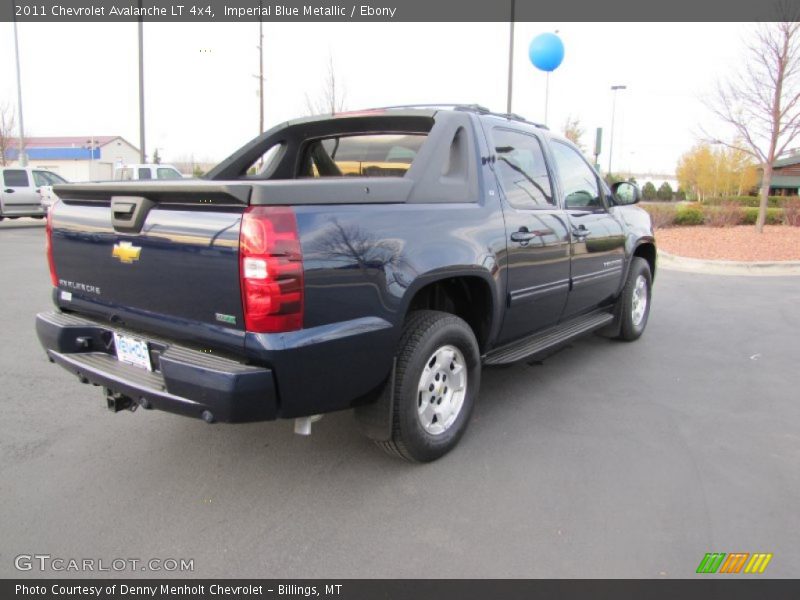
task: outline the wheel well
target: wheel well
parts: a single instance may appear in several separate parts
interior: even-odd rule
[[[444,279],[428,284],[415,293],[409,306],[409,312],[424,309],[436,310],[451,313],[461,318],[472,328],[482,352],[490,331],[492,316],[492,301],[490,288],[487,282],[478,277],[466,276]]]
[[[650,243],[643,243],[636,248],[633,254],[646,260],[649,264],[652,278],[654,279],[656,270],[656,249],[654,244]]]

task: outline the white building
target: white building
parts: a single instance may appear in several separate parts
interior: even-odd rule
[[[71,137],[30,137],[25,139],[25,150],[29,166],[55,172],[71,182],[112,180],[114,166],[130,163],[139,163],[139,150],[120,136],[73,136]],[[7,157],[18,164],[18,148],[14,144],[7,152]]]

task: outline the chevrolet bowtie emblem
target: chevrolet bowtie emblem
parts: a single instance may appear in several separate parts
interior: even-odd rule
[[[130,264],[137,260],[138,262],[141,251],[141,247],[133,246],[131,242],[118,242],[113,248],[112,257],[119,259],[121,263]]]

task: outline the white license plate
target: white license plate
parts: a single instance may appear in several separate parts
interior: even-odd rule
[[[152,371],[152,369],[147,342],[128,336],[119,334],[115,332],[114,335],[115,344],[118,360],[130,364]]]

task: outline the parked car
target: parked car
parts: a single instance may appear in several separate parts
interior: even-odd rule
[[[571,141],[513,115],[498,115],[476,106],[383,109],[290,121],[261,135],[210,171],[203,180],[57,185],[61,200],[49,214],[47,230],[49,265],[57,311],[37,315],[36,332],[50,359],[87,382],[102,386],[110,410],[158,409],[211,421],[239,422],[292,418],[298,433],[308,433],[316,415],[353,408],[362,431],[387,452],[414,461],[432,461],[452,449],[465,431],[479,392],[482,367],[510,363],[543,354],[581,335],[598,331],[625,340],[637,340],[647,324],[657,258],[650,216],[637,206],[639,189],[627,181],[608,187]]]
[[[157,180],[163,180],[180,179],[184,177],[175,166],[163,164],[133,164],[115,167],[113,177],[115,181]]]
[[[31,217],[42,218],[53,200],[52,185],[66,183],[65,179],[55,173],[46,170],[30,167],[0,167],[0,178],[2,185],[0,189],[0,220],[7,218]]]

